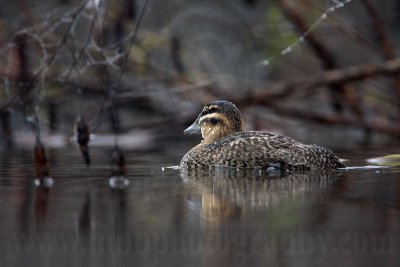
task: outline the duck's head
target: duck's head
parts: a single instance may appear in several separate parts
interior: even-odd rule
[[[202,111],[199,115],[195,122],[184,131],[185,134],[202,134],[203,139],[203,143],[210,143],[218,139],[233,133],[238,132],[244,131],[244,125],[242,117],[240,112],[236,106],[232,102],[226,101],[217,101],[206,105],[205,106]]]

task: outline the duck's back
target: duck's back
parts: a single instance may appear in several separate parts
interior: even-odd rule
[[[210,144],[199,145],[188,152],[183,158],[181,162],[181,167],[198,168],[206,168],[210,166],[226,166],[244,168],[254,167],[267,168],[272,166],[281,168],[292,169],[333,169],[343,167],[338,158],[330,151],[316,145],[307,145],[285,136],[266,132],[251,131],[240,132],[229,135]]]

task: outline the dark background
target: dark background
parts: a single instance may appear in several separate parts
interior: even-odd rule
[[[400,95],[399,64],[397,60],[399,32],[398,24],[400,8],[398,1],[288,1],[121,1],[28,1],[2,2],[0,10],[1,21],[0,52],[1,69],[0,100],[2,128],[2,145],[31,146],[34,141],[35,131],[30,132],[32,127],[41,129],[41,138],[46,146],[63,146],[69,143],[77,117],[83,118],[93,134],[104,135],[116,133],[127,139],[126,143],[138,148],[150,148],[141,144],[144,136],[151,142],[166,135],[180,136],[181,132],[197,115],[204,104],[219,99],[226,99],[235,102],[243,112],[248,129],[276,131],[308,142],[318,143],[337,149],[353,149],[359,145],[397,142],[399,134]],[[92,144],[114,143],[111,138],[103,140],[98,139]]]

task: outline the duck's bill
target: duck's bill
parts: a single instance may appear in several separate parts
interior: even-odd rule
[[[199,123],[198,125],[198,120],[195,121],[195,122],[186,129],[184,130],[184,134],[201,134],[201,129]]]

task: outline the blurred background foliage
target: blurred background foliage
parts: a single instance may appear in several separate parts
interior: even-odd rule
[[[149,149],[160,140],[181,137],[181,132],[197,115],[204,104],[219,99],[232,100],[242,111],[249,129],[274,131],[289,135],[304,141],[345,149],[360,145],[388,142],[398,142],[400,134],[400,85],[398,52],[400,3],[394,0],[381,1],[373,0],[352,1],[344,0],[280,0],[194,1],[95,0],[75,1],[71,0],[0,2],[0,101],[2,128],[2,147],[14,145],[28,146],[40,137],[48,146],[63,146],[69,143],[78,117],[85,120],[91,134],[98,134],[94,144],[111,145],[115,142],[114,135],[120,136],[118,141],[137,149]]]

